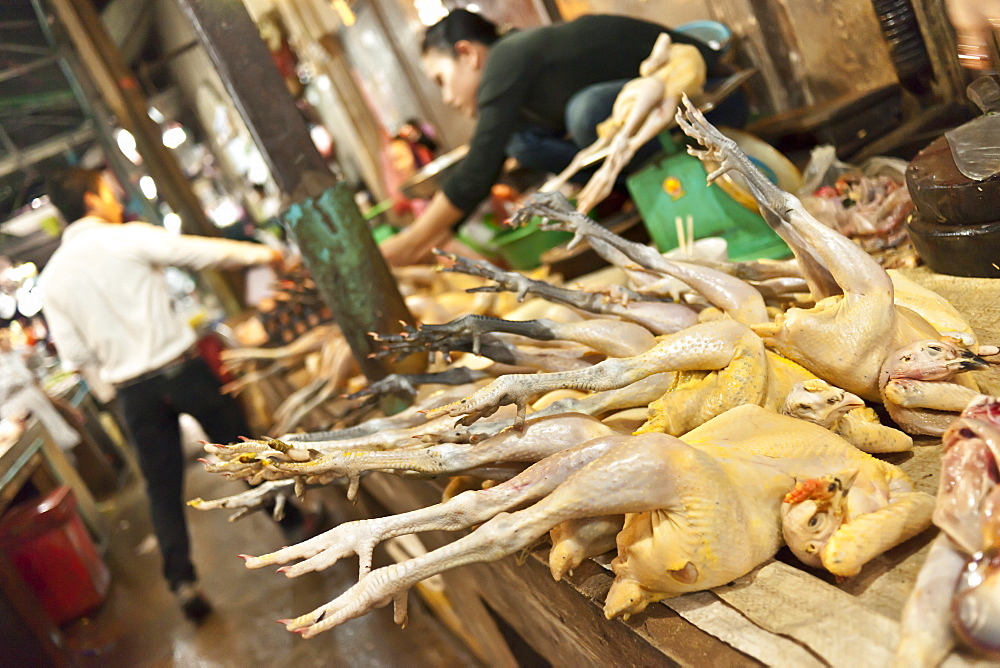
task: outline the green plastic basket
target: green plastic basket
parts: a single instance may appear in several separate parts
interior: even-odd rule
[[[400,230],[392,225],[388,224],[382,224],[372,228],[372,234],[377,244],[380,244],[387,239],[396,234]]]
[[[536,268],[541,265],[541,256],[547,251],[573,238],[573,233],[569,232],[553,230],[543,230],[539,228],[540,218],[534,217],[528,224],[509,231],[498,234],[494,241],[495,246],[498,252],[512,268],[520,270],[528,270]]]
[[[699,159],[686,153],[684,145],[672,136],[660,136],[665,149],[625,182],[653,241],[662,253],[678,247],[676,218],[686,221],[690,215],[694,239],[715,236],[727,240],[730,260],[741,261],[765,258],[779,259],[791,256],[788,246],[771,229],[759,214],[751,196],[736,179],[706,184],[707,171]],[[746,134],[725,130],[726,134],[737,135],[742,139],[741,147],[764,169],[766,174],[786,190],[797,190],[798,170],[774,150]]]

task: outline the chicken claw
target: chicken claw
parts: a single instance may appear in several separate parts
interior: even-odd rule
[[[758,291],[743,281],[713,268],[669,260],[652,248],[622,238],[586,216],[573,211],[566,211],[562,203],[566,199],[557,193],[533,195],[524,206],[526,211],[550,217],[553,221],[548,228],[570,231],[579,236],[587,238],[596,251],[607,259],[620,253],[644,269],[673,278],[689,286],[734,319],[748,325],[764,323],[769,320],[763,299]]]
[[[295,480],[282,480],[265,482],[251,489],[241,493],[218,499],[207,501],[197,497],[186,504],[199,510],[208,510],[222,508],[235,508],[240,509],[227,519],[231,522],[236,521],[255,509],[263,507],[270,501],[274,499],[275,504],[272,514],[276,520],[280,520],[288,494],[293,491]]]
[[[387,605],[391,600],[394,604],[394,621],[399,624],[405,626],[406,620],[406,607],[408,587],[402,589],[388,577],[383,577],[374,585],[367,580],[380,571],[376,571],[333,601],[322,606],[311,612],[297,618],[288,620],[278,620],[283,623],[288,631],[299,633],[303,638],[310,638],[324,631],[337,626],[351,619],[362,616],[372,610]],[[383,591],[389,591],[383,596],[379,596]],[[373,585],[368,587],[362,587],[363,584]]]
[[[356,554],[359,558],[359,578],[370,572],[373,549],[378,543],[397,536],[435,530],[456,531],[487,520],[500,512],[511,509],[544,496],[580,467],[606,452],[623,438],[594,420],[588,425],[567,426],[564,431],[574,433],[581,444],[546,457],[509,480],[484,490],[468,491],[435,505],[400,514],[345,523],[295,546],[286,547],[273,553],[247,559],[246,566],[253,569],[276,564],[284,564],[296,559],[306,560],[281,570],[289,577],[296,577],[305,573],[325,569],[343,558]]]
[[[360,578],[371,570],[372,556],[375,546],[385,538],[378,530],[379,518],[345,523],[293,546],[287,546],[275,552],[255,557],[247,558],[245,564],[248,569],[257,569],[271,565],[288,563],[297,559],[304,559],[300,563],[293,566],[280,569],[287,577],[296,577],[308,572],[319,571],[331,566],[341,559],[354,555],[359,557]]]
[[[740,170],[741,165],[736,156],[743,155],[735,141],[725,136],[706,120],[704,116],[695,106],[685,94],[682,98],[682,107],[678,109],[676,116],[677,123],[686,134],[699,142],[705,148],[688,147],[688,153],[696,157],[704,163],[708,162],[719,164],[718,168],[709,175],[706,180],[710,183],[732,169]]]
[[[370,396],[380,396],[389,394],[404,393],[414,397],[417,393],[417,386],[427,384],[462,385],[489,377],[485,371],[477,370],[466,367],[457,367],[445,371],[420,374],[391,374],[371,384],[367,387],[346,397],[351,400]]]

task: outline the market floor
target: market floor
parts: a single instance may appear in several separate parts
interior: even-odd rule
[[[357,581],[357,560],[347,560],[325,571],[289,580],[270,569],[247,571],[237,557],[239,553],[260,554],[272,551],[285,544],[279,528],[261,512],[234,523],[227,522],[229,511],[189,511],[195,560],[203,589],[215,610],[199,627],[185,620],[160,574],[160,558],[150,526],[141,482],[133,480],[102,504],[113,528],[105,557],[113,576],[106,601],[97,612],[64,628],[65,639],[82,666],[148,666],[452,666],[475,665],[475,658],[427,612],[415,595],[410,596],[408,625],[404,630],[393,624],[391,605],[308,640],[288,632],[274,620],[298,616],[328,601]],[[217,498],[244,490],[243,485],[207,473],[196,462],[188,468],[187,497]],[[352,506],[326,499],[326,507],[338,519],[351,519]]]

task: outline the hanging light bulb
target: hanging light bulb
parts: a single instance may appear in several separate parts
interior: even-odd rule
[[[448,11],[441,0],[414,0],[414,6],[421,24],[425,26],[429,26],[436,23],[447,15]]]
[[[150,200],[154,200],[157,195],[157,188],[155,182],[149,175],[140,178],[139,183],[140,189],[145,197]]]
[[[165,229],[173,233],[180,233],[182,228],[182,220],[178,214],[174,212],[170,212],[163,216],[163,222]]]
[[[136,149],[136,142],[134,137],[129,131],[122,128],[116,132],[116,142],[119,148],[128,159],[136,165],[141,164],[142,160]]]
[[[162,142],[167,148],[174,149],[178,147],[187,140],[187,135],[181,124],[173,124],[164,131],[162,135]]]

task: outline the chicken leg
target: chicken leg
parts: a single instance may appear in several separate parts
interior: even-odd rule
[[[737,341],[753,334],[744,326],[731,320],[720,320],[692,326],[681,332],[661,338],[655,347],[640,355],[624,359],[611,358],[583,370],[559,373],[530,375],[510,374],[497,379],[484,388],[461,400],[429,411],[428,418],[465,415],[459,423],[469,425],[480,418],[490,416],[501,406],[514,403],[518,409],[517,425],[523,424],[528,400],[536,393],[565,388],[572,388],[593,391],[622,388],[654,373],[681,370],[715,370],[724,368],[733,361]]]
[[[419,448],[367,452],[352,450],[331,452],[307,461],[289,461],[265,457],[259,461],[263,467],[290,476],[326,476],[345,477],[354,482],[362,473],[373,471],[405,471],[431,475],[454,474],[472,470],[479,467],[522,462],[535,463],[554,453],[590,439],[615,433],[613,429],[594,418],[576,412],[532,419],[526,422],[522,431],[508,429],[477,444],[442,444]]]
[[[393,601],[397,623],[405,622],[406,591],[418,582],[437,573],[465,564],[495,560],[529,546],[558,524],[574,518],[647,511],[655,509],[680,509],[729,496],[727,487],[720,478],[717,465],[712,459],[672,437],[660,433],[622,438],[615,447],[575,472],[551,493],[528,509],[496,515],[469,535],[422,556],[370,572],[349,590],[330,603],[295,619],[283,621],[288,629],[310,637]],[[666,567],[661,576],[669,578],[674,570],[685,570],[692,559],[698,559],[700,538],[678,543],[666,550],[661,562]],[[744,560],[742,556],[714,555],[705,562],[725,563]],[[665,466],[650,466],[649,461],[663,461]]]
[[[434,530],[457,531],[487,520],[498,514],[533,502],[549,493],[580,467],[605,453],[620,442],[624,436],[619,434],[607,434],[553,455],[529,467],[513,478],[485,490],[466,491],[439,504],[400,514],[345,523],[307,541],[258,557],[246,557],[246,566],[251,569],[303,559],[300,563],[282,570],[289,577],[296,577],[302,574],[327,568],[340,559],[355,554],[359,556],[360,577],[364,577],[371,569],[372,550],[378,543],[396,536]]]
[[[669,260],[651,247],[626,240],[594,222],[588,217],[575,211],[563,195],[559,193],[534,194],[527,199],[524,206],[514,217],[514,222],[520,221],[531,215],[543,216],[549,220],[547,227],[572,231],[575,235],[573,243],[587,237],[598,252],[605,243],[646,269],[678,279],[689,285],[711,303],[721,309],[734,319],[748,325],[767,322],[768,318],[762,297],[756,290],[740,279],[708,267]]]
[[[409,327],[401,334],[373,335],[373,339],[383,344],[383,349],[395,355],[404,355],[425,350],[439,351],[454,350],[471,342],[471,352],[480,355],[480,342],[483,335],[497,333],[513,334],[541,341],[569,341],[583,344],[596,351],[614,357],[627,357],[644,352],[654,345],[654,336],[646,329],[633,323],[609,319],[591,319],[570,323],[562,323],[547,319],[520,321],[510,321],[488,316],[468,315],[454,321],[438,325],[423,325],[418,328]]]
[[[674,333],[697,322],[697,315],[688,307],[680,304],[658,301],[631,301],[627,304],[610,301],[602,294],[565,289],[540,281],[534,280],[516,272],[504,271],[485,261],[476,261],[436,250],[437,254],[451,261],[454,265],[446,270],[483,277],[496,282],[496,286],[475,288],[474,291],[508,291],[515,292],[519,301],[530,293],[554,302],[567,305],[588,312],[614,316],[643,326],[656,335]]]

